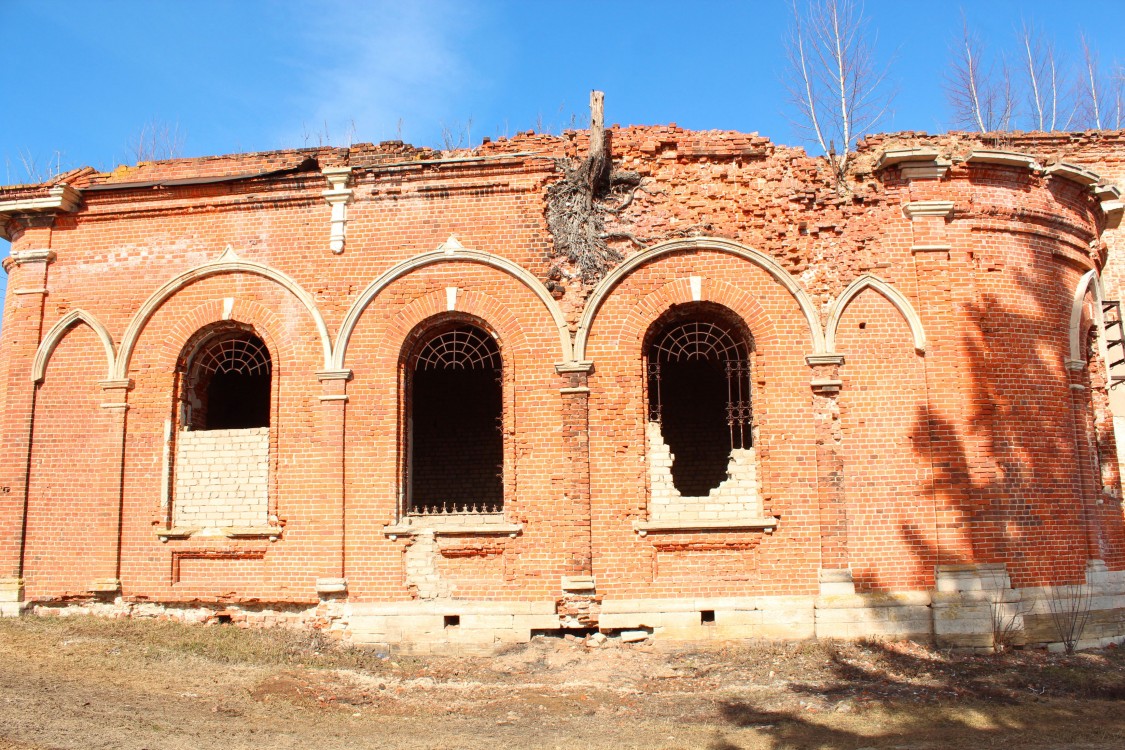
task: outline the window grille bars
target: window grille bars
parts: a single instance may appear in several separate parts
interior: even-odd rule
[[[712,322],[696,320],[667,329],[650,347],[646,372],[649,392],[648,403],[648,420],[661,423],[663,416],[662,378],[665,366],[671,363],[694,361],[709,361],[722,362],[727,385],[726,416],[732,450],[752,447],[752,430],[753,418],[751,376],[751,367],[746,344],[735,337],[726,329]]]
[[[248,375],[271,374],[271,358],[267,348],[260,338],[250,333],[244,333],[236,336],[219,338],[205,345],[205,349],[197,355],[196,363],[197,371],[202,374],[229,373]]]
[[[499,350],[494,338],[475,326],[459,326],[432,337],[419,351],[415,366],[416,370],[461,369],[501,369],[501,360]]]

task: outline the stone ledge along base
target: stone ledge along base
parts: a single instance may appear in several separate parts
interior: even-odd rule
[[[586,627],[575,627],[558,600],[524,602],[459,600],[450,598],[388,602],[352,602],[342,597],[329,597],[316,604],[159,603],[96,599],[84,602],[3,602],[0,615],[81,615],[173,618],[190,623],[226,622],[249,627],[281,626],[322,629],[346,642],[423,653],[489,653],[506,646],[529,642],[536,633],[584,633],[595,629],[607,634],[669,643],[828,639],[913,640],[961,650],[994,650],[994,622],[1011,623],[1008,644],[1062,649],[1062,639],[1056,622],[1059,613],[1083,608],[1074,606],[1088,601],[1089,617],[1077,647],[1090,648],[1125,642],[1125,571],[1110,572],[1098,561],[1091,561],[1085,585],[1013,589],[1003,565],[949,566],[937,570],[937,590],[856,594],[846,574],[835,571],[822,576],[821,595],[648,599],[603,599],[592,607]]]

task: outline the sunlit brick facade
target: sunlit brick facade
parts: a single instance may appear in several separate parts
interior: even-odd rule
[[[613,166],[626,185],[594,195],[592,224],[617,260],[592,277],[559,253],[546,216],[576,208],[549,204],[548,189],[588,153],[588,133],[520,136],[449,154],[390,143],[146,163],[105,173],[78,169],[49,184],[0,188],[0,223],[13,245],[0,351],[0,595],[5,613],[75,610],[319,626],[354,640],[433,648],[525,641],[534,631],[649,630],[656,639],[911,637],[964,647],[991,647],[995,613],[1016,619],[1021,640],[1055,642],[1050,607],[1082,583],[1093,595],[1088,644],[1125,636],[1125,531],[1107,362],[1125,358],[1101,304],[1117,288],[1114,249],[1125,165],[1125,134],[870,137],[839,187],[819,160],[751,134],[640,127],[609,130]]]

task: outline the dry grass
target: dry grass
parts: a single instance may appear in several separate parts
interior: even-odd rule
[[[1001,656],[960,656],[913,644],[847,643],[736,644],[718,648],[667,650],[645,645],[595,648],[583,641],[540,640],[493,657],[411,657],[341,646],[308,631],[255,631],[226,626],[186,626],[170,622],[77,618],[0,620],[0,748],[192,748],[220,744],[225,748],[317,747],[326,748],[366,747],[375,736],[380,747],[585,748],[763,748],[977,748],[990,746],[1116,748],[1125,746],[1125,656],[1117,648],[1068,656],[1017,650]]]

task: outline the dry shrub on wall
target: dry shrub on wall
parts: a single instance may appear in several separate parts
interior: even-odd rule
[[[627,232],[607,233],[605,227],[606,217],[620,213],[631,204],[637,190],[643,189],[641,176],[635,172],[612,169],[606,157],[593,154],[576,165],[570,160],[560,159],[555,162],[564,175],[547,189],[546,214],[548,228],[552,235],[557,256],[565,259],[575,268],[584,283],[595,283],[623,258],[622,253],[608,245],[607,239],[616,238],[628,239],[642,248],[645,244]]]
[[[1066,654],[1073,654],[1081,638],[1091,615],[1091,593],[1089,587],[1081,584],[1071,584],[1053,587],[1048,601],[1053,625],[1059,640],[1063,643]]]

